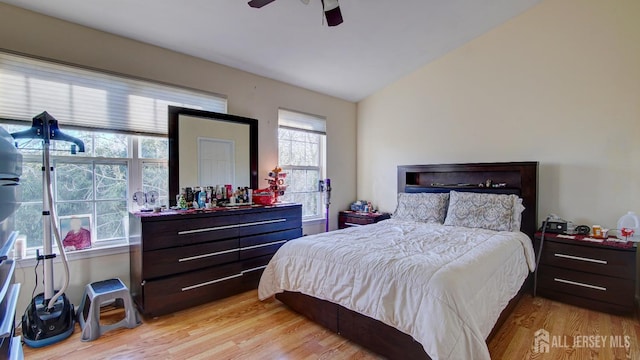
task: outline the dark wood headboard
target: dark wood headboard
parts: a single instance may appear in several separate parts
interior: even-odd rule
[[[398,166],[398,192],[448,192],[452,190],[472,192],[481,192],[507,194],[516,194],[522,198],[525,209],[522,214],[521,231],[528,235],[532,238],[537,228],[537,204],[538,162],[508,162],[506,163],[479,163],[457,164],[411,165]],[[492,186],[486,187],[487,180],[491,180]]]

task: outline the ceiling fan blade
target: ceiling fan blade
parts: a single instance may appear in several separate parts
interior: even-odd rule
[[[323,7],[328,26],[336,26],[342,23],[343,21],[342,15],[339,7],[338,0],[322,0]]]
[[[249,6],[255,8],[260,8],[276,0],[252,0],[248,2]]]

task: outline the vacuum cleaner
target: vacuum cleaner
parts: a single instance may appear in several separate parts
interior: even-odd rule
[[[51,182],[51,173],[53,169],[50,163],[50,144],[51,140],[72,142],[71,153],[75,155],[77,146],[80,152],[84,152],[84,143],[78,139],[63,133],[58,127],[57,120],[47,113],[44,112],[33,118],[32,127],[27,130],[11,134],[16,139],[36,139],[42,142],[43,166],[43,227],[44,231],[43,248],[43,254],[38,253],[37,260],[43,260],[45,290],[32,299],[22,318],[22,333],[25,344],[35,348],[46,346],[67,338],[73,333],[75,326],[75,312],[74,307],[64,293],[68,287],[69,279],[69,270],[68,263],[58,228]],[[64,269],[64,279],[63,286],[58,290],[54,292],[53,267],[53,261],[56,256],[52,248],[52,231],[58,246]]]
[[[326,211],[325,222],[325,232],[329,232],[329,213],[331,195],[331,180],[327,178],[328,179],[320,180],[319,183],[319,190],[320,192],[325,194],[325,207]]]

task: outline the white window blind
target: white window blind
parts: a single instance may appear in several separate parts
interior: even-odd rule
[[[279,109],[279,127],[298,130],[302,130],[319,134],[326,135],[326,120],[322,117],[287,110],[283,109]]]
[[[66,126],[113,130],[143,134],[167,134],[167,106],[172,105],[223,113],[227,113],[227,101],[224,96],[114,75],[56,63],[0,52],[0,119],[29,121],[45,110]]]

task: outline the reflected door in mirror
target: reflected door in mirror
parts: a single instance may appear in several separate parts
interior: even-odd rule
[[[198,150],[199,184],[214,185],[218,185],[235,184],[236,180],[235,175],[235,142],[231,140],[208,138],[198,138]]]

